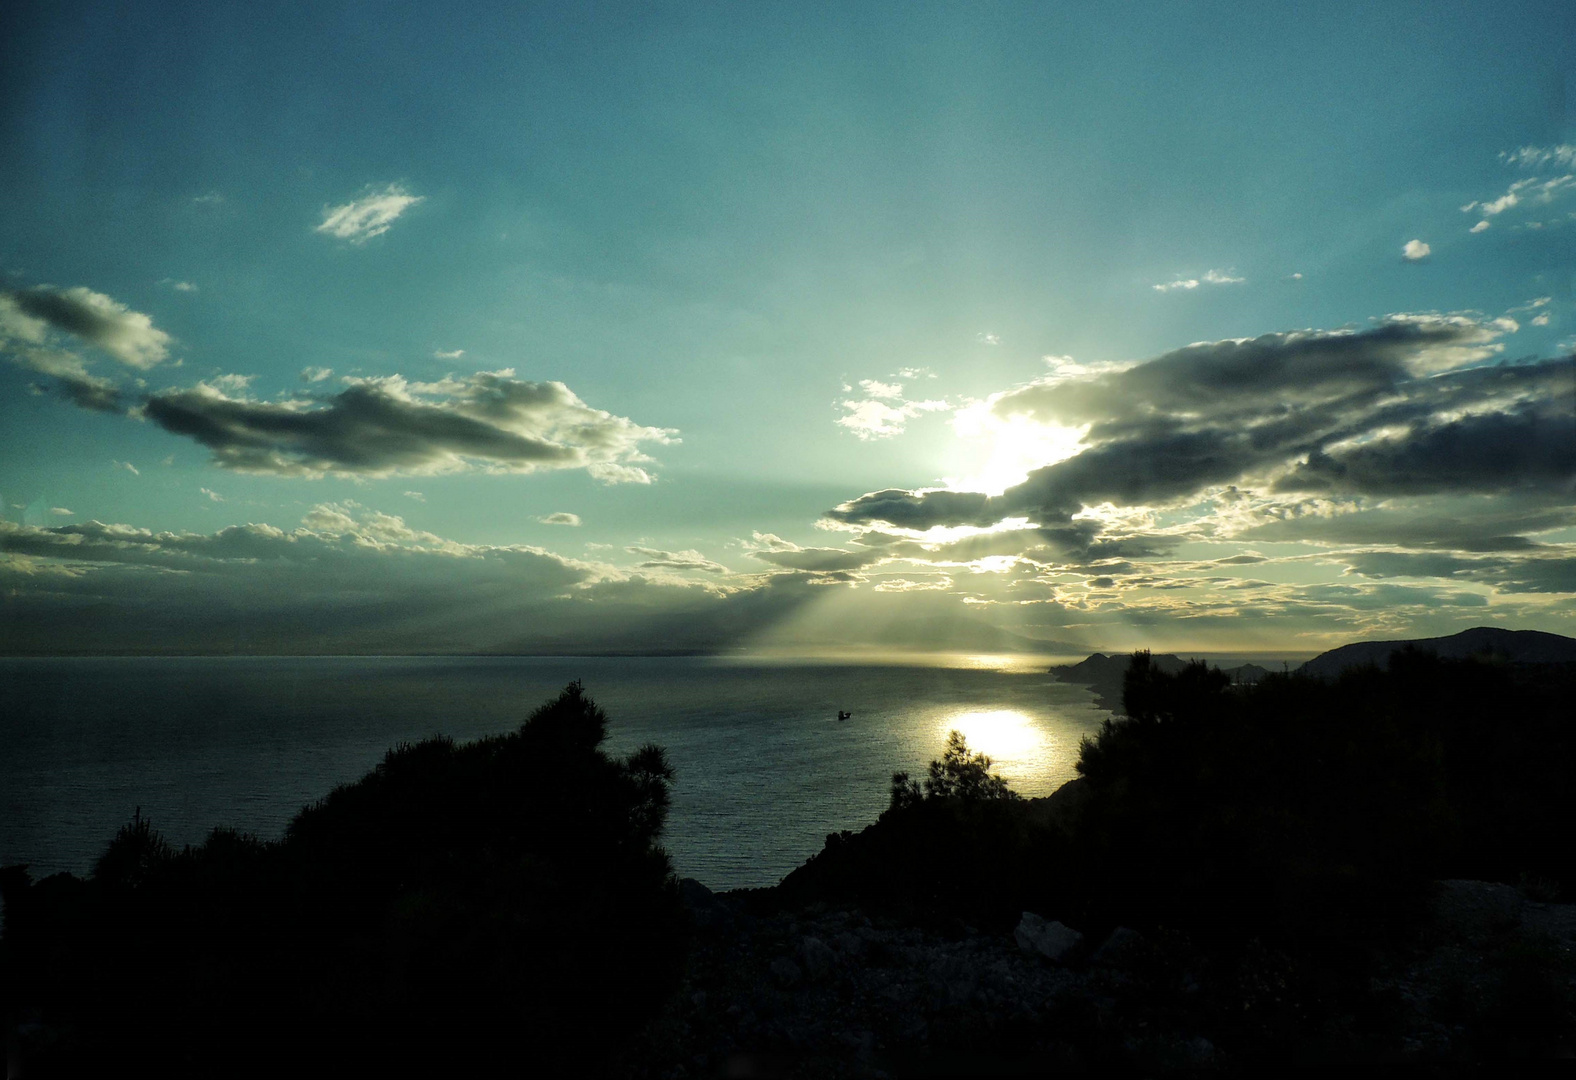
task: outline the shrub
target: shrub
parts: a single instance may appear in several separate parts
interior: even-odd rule
[[[193,1075],[372,1071],[401,1075],[462,1067],[462,1071],[596,1074],[655,1013],[676,981],[684,950],[684,924],[667,855],[659,845],[673,774],[661,749],[648,746],[621,760],[601,751],[607,718],[576,683],[531,715],[516,733],[460,745],[441,737],[395,747],[371,773],[303,810],[276,843],[216,830],[203,844],[175,854],[140,814],[112,840],[88,882],[6,880],[8,993],[12,1007],[41,1010],[47,1030],[70,1032],[52,1047],[30,1046],[35,1074],[110,1072],[132,1047],[148,1071]]]

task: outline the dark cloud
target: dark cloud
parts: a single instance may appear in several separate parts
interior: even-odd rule
[[[1436,578],[1487,585],[1503,593],[1576,593],[1576,545],[1562,545],[1527,555],[1495,555],[1471,557],[1442,553],[1420,553],[1385,551],[1345,553],[1335,557],[1346,566],[1349,573],[1371,578]]]
[[[633,546],[626,549],[629,553],[641,556],[645,559],[637,565],[643,569],[671,569],[685,571],[698,571],[711,574],[721,575],[729,573],[727,567],[708,558],[697,551],[689,550],[675,552],[645,547]]]
[[[398,517],[347,505],[324,505],[308,514],[308,525],[289,531],[262,524],[234,526],[213,533],[163,532],[95,522],[45,528],[0,521],[0,593],[7,617],[0,621],[0,650],[19,652],[135,651],[353,652],[400,651],[591,651],[660,648],[717,648],[734,643],[791,612],[812,594],[764,581],[685,581],[670,573],[650,574],[568,558],[531,546],[462,545],[409,527]]]
[[[1329,453],[1316,449],[1304,463],[1276,484],[1276,490],[1382,495],[1464,492],[1491,493],[1524,489],[1576,493],[1576,402],[1540,399],[1510,411],[1426,422],[1401,436],[1381,439]]]
[[[80,286],[66,289],[45,285],[17,291],[0,291],[0,336],[10,335],[25,341],[40,342],[46,326],[99,348],[124,364],[141,369],[149,368],[166,359],[172,340],[168,334],[156,328],[148,316],[130,309],[107,296]]]
[[[211,448],[215,464],[237,471],[286,475],[429,473],[476,467],[514,472],[583,467],[604,481],[650,481],[638,464],[650,461],[639,448],[643,442],[672,442],[673,431],[647,427],[586,405],[562,383],[517,381],[508,370],[427,384],[409,384],[399,377],[359,380],[333,397],[264,402],[235,398],[210,385],[153,394],[146,403],[145,416],[160,426]]]
[[[754,557],[777,567],[822,574],[857,571],[892,556],[893,552],[880,550],[850,551],[834,548],[798,548],[790,550],[763,550],[753,552]]]
[[[1576,508],[1564,497],[1538,494],[1514,493],[1506,495],[1463,497],[1442,496],[1428,500],[1402,499],[1350,512],[1331,514],[1294,514],[1239,531],[1234,539],[1261,542],[1304,542],[1346,544],[1385,544],[1408,548],[1467,552],[1524,551],[1539,546],[1528,535],[1576,525]]]
[[[1220,484],[1264,483],[1278,471],[1297,464],[1283,485],[1331,489],[1343,475],[1375,491],[1493,491],[1567,483],[1571,475],[1570,360],[1471,368],[1493,356],[1504,327],[1459,317],[1400,317],[1364,333],[1309,331],[1195,345],[1119,372],[1046,382],[1004,394],[992,406],[1002,416],[1024,415],[1049,423],[1088,426],[1082,453],[1035,471],[1022,483],[994,497],[975,492],[886,490],[865,495],[830,510],[829,519],[849,525],[877,524],[921,530],[936,526],[987,526],[1015,516],[1043,525],[1068,522],[1081,508],[1109,502],[1121,506],[1174,504]]]

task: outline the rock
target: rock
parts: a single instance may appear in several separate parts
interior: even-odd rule
[[[697,927],[704,929],[724,928],[733,924],[733,913],[730,907],[700,881],[692,878],[684,878],[679,881],[679,900],[689,912]]]
[[[1137,951],[1144,939],[1138,932],[1126,927],[1117,927],[1091,956],[1091,963],[1101,966],[1120,967],[1129,964],[1135,959]]]
[[[769,968],[770,972],[780,985],[787,987],[795,985],[800,981],[802,974],[800,966],[784,956],[773,960]]]
[[[1063,960],[1067,954],[1082,942],[1084,935],[1057,921],[1048,921],[1031,912],[1023,912],[1014,936],[1019,948],[1027,953],[1039,955],[1054,962]]]
[[[824,977],[836,966],[837,956],[830,946],[817,937],[807,936],[800,940],[799,951],[800,961],[811,980],[818,980]]]
[[[1516,927],[1522,920],[1523,897],[1517,889],[1509,885],[1469,880],[1447,880],[1440,883],[1434,903],[1434,914],[1440,925],[1448,930],[1470,937],[1492,934]]]

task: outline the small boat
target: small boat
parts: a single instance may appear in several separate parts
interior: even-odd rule
[[[838,721],[845,721],[851,717],[851,712],[840,710],[838,714]]]

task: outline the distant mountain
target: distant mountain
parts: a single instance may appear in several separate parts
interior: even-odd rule
[[[1095,695],[1097,705],[1115,712],[1120,711],[1124,680],[1131,660],[1130,653],[1111,655],[1096,653],[1075,664],[1056,666],[1049,669],[1060,681],[1089,687]],[[1270,673],[1268,669],[1249,663],[1234,668],[1220,669],[1236,683],[1255,683]],[[1151,655],[1151,665],[1164,672],[1173,674],[1185,668],[1188,662],[1173,654]]]
[[[1477,627],[1450,636],[1426,639],[1379,641],[1348,644],[1322,654],[1310,660],[1298,670],[1302,673],[1322,678],[1332,678],[1347,668],[1365,665],[1387,667],[1391,653],[1410,647],[1449,659],[1484,658],[1513,663],[1576,663],[1576,639],[1552,633],[1527,630],[1509,630],[1493,627]]]

